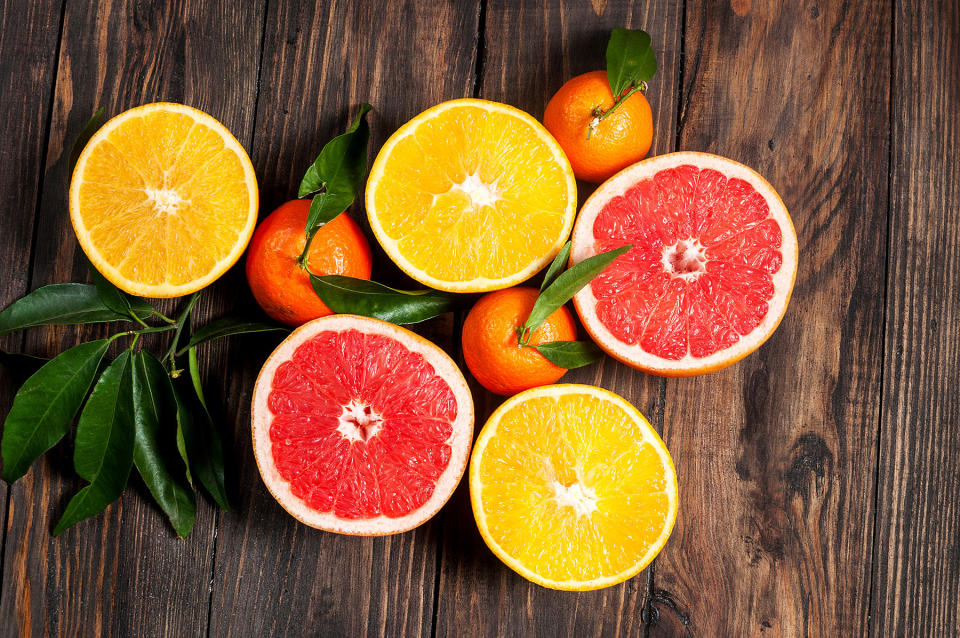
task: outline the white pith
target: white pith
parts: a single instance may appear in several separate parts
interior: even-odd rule
[[[688,238],[683,240],[679,240],[673,244],[664,248],[661,261],[665,271],[675,278],[679,278],[689,281],[694,281],[705,271],[706,255],[706,250],[697,238]],[[677,270],[674,265],[672,259],[679,256],[683,261],[693,265],[695,269],[685,272]]]
[[[464,98],[444,102],[426,110],[402,126],[388,138],[379,152],[371,167],[365,191],[365,204],[371,229],[386,253],[405,273],[421,283],[432,288],[452,292],[485,292],[506,288],[520,283],[530,278],[554,259],[569,236],[576,216],[577,198],[576,182],[569,161],[560,146],[540,122],[525,112],[511,106],[480,99]],[[417,267],[399,252],[397,240],[387,234],[378,218],[374,195],[378,184],[383,175],[386,160],[398,142],[415,132],[420,125],[447,110],[464,106],[480,107],[489,111],[509,114],[524,121],[550,149],[554,159],[557,163],[567,167],[566,174],[568,198],[566,210],[562,211],[565,217],[565,222],[550,250],[521,270],[506,277],[497,279],[482,277],[464,281],[447,281],[436,278]],[[495,184],[487,184],[478,178],[472,181],[469,176],[461,185],[467,186],[461,190],[469,195],[475,204],[486,197],[479,185],[488,190],[490,195],[499,196]]]
[[[377,435],[382,427],[382,416],[371,410],[371,407],[355,400],[343,406],[343,413],[339,416],[337,430],[347,441],[368,441]]]
[[[593,590],[617,584],[635,575],[652,561],[665,545],[674,527],[678,505],[678,487],[674,464],[662,440],[639,410],[619,395],[599,387],[577,384],[555,384],[526,390],[508,399],[495,410],[481,430],[471,455],[469,484],[472,508],[482,537],[493,552],[512,569],[524,577],[545,587],[563,590]],[[533,398],[570,396],[572,394],[585,394],[613,403],[633,418],[642,435],[642,441],[655,449],[666,469],[665,490],[670,514],[657,538],[633,566],[615,575],[584,581],[577,580],[565,581],[552,580],[537,573],[506,552],[491,535],[483,505],[483,484],[480,472],[480,461],[489,442],[496,436],[498,424],[502,416],[518,404]],[[578,516],[587,516],[596,509],[596,494],[579,480],[568,487],[557,482],[553,484],[554,498],[560,503],[574,508]]]
[[[768,204],[771,218],[778,222],[782,235],[782,263],[780,269],[771,276],[775,292],[768,304],[768,311],[759,325],[747,335],[742,335],[735,345],[704,357],[694,357],[689,352],[679,360],[666,359],[646,351],[639,344],[633,345],[626,344],[608,330],[599,320],[596,313],[596,300],[590,286],[584,287],[573,299],[583,324],[600,346],[612,356],[641,369],[661,374],[689,374],[691,370],[716,369],[735,362],[761,345],[773,332],[785,313],[796,274],[798,255],[798,245],[793,223],[780,197],[768,182],[747,166],[720,156],[697,152],[675,152],[640,161],[619,173],[603,184],[588,198],[580,212],[571,237],[571,265],[595,254],[593,228],[596,216],[612,198],[623,193],[636,182],[653,177],[659,171],[687,164],[717,170],[729,178],[739,178],[749,182]]]
[[[90,139],[77,160],[71,179],[69,191],[69,206],[72,224],[84,253],[101,274],[120,289],[128,293],[149,298],[166,298],[186,295],[208,286],[233,266],[245,250],[252,236],[256,223],[259,204],[258,184],[252,164],[244,148],[223,124],[205,112],[182,104],[159,102],[139,106],[123,112],[106,122]],[[243,169],[249,204],[247,222],[238,234],[239,240],[231,252],[216,262],[207,274],[184,284],[175,285],[168,282],[149,284],[129,281],[116,266],[107,262],[96,249],[89,237],[89,233],[79,212],[79,193],[87,163],[94,149],[119,127],[129,120],[145,116],[157,111],[185,114],[220,135],[226,150],[236,155]],[[144,190],[147,197],[152,200],[157,214],[175,214],[177,207],[185,201],[175,190],[164,187]]]
[[[375,319],[350,315],[332,315],[311,321],[291,333],[268,358],[259,374],[252,398],[252,433],[255,457],[262,477],[269,491],[285,510],[303,523],[324,530],[355,535],[386,535],[410,530],[432,517],[448,499],[456,487],[465,470],[473,436],[474,412],[472,396],[463,375],[450,357],[438,347],[404,328]],[[267,405],[273,378],[279,365],[290,359],[298,346],[323,331],[341,331],[355,329],[367,334],[379,334],[395,339],[411,351],[419,353],[448,384],[457,400],[457,414],[448,443],[452,449],[449,463],[436,482],[432,495],[423,505],[406,516],[395,518],[384,516],[353,520],[343,519],[330,512],[317,512],[292,493],[289,482],[280,475],[274,464],[269,428],[274,416]],[[363,415],[365,406],[359,403],[345,406],[341,425],[353,415]],[[358,433],[347,434],[340,430],[346,439],[359,440]]]
[[[458,190],[462,192],[468,196],[476,207],[489,206],[502,199],[502,193],[497,186],[496,182],[489,184],[485,182],[476,174],[472,174],[465,177],[461,183],[455,184],[451,187],[451,191]]]

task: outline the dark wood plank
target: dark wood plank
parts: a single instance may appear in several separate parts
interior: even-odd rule
[[[522,108],[540,119],[547,102],[565,81],[581,73],[605,67],[604,49],[612,27],[644,28],[651,33],[661,69],[647,94],[654,114],[654,154],[673,150],[677,103],[681,9],[677,2],[651,2],[642,7],[626,1],[609,0],[592,2],[516,2],[494,1],[487,3],[484,34],[485,56],[478,97],[505,102]],[[647,589],[645,572],[617,587],[579,594],[547,590],[525,580],[505,566],[488,550],[477,530],[470,507],[468,487],[465,481],[440,516],[442,521],[441,544],[443,549],[436,628],[439,636],[456,636],[469,626],[471,635],[551,636],[556,635],[638,635],[642,629],[642,608]],[[561,381],[599,385],[619,393],[639,407],[653,424],[658,421],[657,405],[661,380],[638,373],[608,358],[601,363],[568,373]],[[474,385],[478,403],[478,429],[501,400]],[[579,186],[581,203],[593,189],[582,182]]]
[[[891,201],[884,368],[875,559],[870,634],[874,636],[954,636],[960,623],[960,478],[955,468],[960,464],[960,395],[957,391],[960,365],[960,225],[960,169],[954,157],[960,138],[960,82],[955,63],[960,57],[960,6],[955,2],[896,3],[893,63]]]
[[[75,527],[56,539],[50,537],[51,525],[81,483],[72,473],[72,451],[61,445],[13,487],[8,536],[17,540],[8,553],[3,576],[5,593],[0,622],[24,635],[200,635],[205,634],[216,517],[210,505],[199,505],[197,527],[188,541],[178,541],[138,478],[131,477],[131,489],[105,513]],[[185,2],[70,4],[66,8],[60,52],[31,286],[56,282],[86,280],[86,267],[67,218],[68,156],[74,138],[99,105],[112,115],[132,106],[156,100],[180,101],[204,109],[225,123],[242,140],[250,141],[264,9],[261,3],[216,2],[202,6]],[[106,328],[41,330],[32,333],[27,345],[33,352],[54,353],[74,342],[103,335]],[[237,275],[229,275],[205,303],[211,311],[235,286]]]
[[[29,265],[45,146],[47,137],[62,9],[62,0],[33,3],[0,1],[0,112],[7,114],[0,122],[0,139],[5,140],[9,152],[0,154],[0,194],[8,212],[0,217],[0,272],[4,272],[4,281],[0,289],[0,310],[28,291]],[[11,406],[15,390],[26,377],[16,366],[0,363],[0,415],[6,415]],[[0,336],[0,349],[16,352],[22,350],[23,334]],[[0,489],[0,509],[2,513],[2,538],[5,546],[6,534],[8,487],[4,484]],[[2,608],[2,584],[0,580],[0,608]]]
[[[468,3],[427,2],[413,6],[396,3],[270,3],[265,36],[260,95],[252,157],[261,181],[262,215],[294,196],[301,176],[324,143],[344,129],[361,101],[373,103],[371,159],[389,134],[418,112],[441,101],[470,94],[474,64],[473,54],[478,8]],[[236,501],[238,515],[223,516],[219,533],[210,629],[212,635],[418,636],[430,635],[437,559],[436,526],[431,523],[407,534],[379,539],[359,538],[323,533],[300,524],[283,511],[264,488],[252,455],[247,407],[257,371],[267,352],[247,356],[250,361],[231,385],[237,406],[233,455],[238,461],[240,484]],[[419,329],[441,345],[452,346],[450,322],[439,321]],[[391,278],[391,270],[382,258],[374,262],[374,278]],[[365,216],[359,203],[350,212],[361,223]]]
[[[890,26],[889,3],[878,0],[854,5],[835,3],[722,2],[688,3],[680,148],[714,152],[747,163],[769,179],[790,209],[800,241],[800,265],[790,308],[777,332],[764,347],[733,367],[705,377],[667,381],[664,414],[665,439],[678,465],[682,509],[672,538],[655,563],[655,589],[665,600],[678,605],[689,624],[654,625],[649,635],[744,636],[848,636],[863,633],[868,617],[882,342],[888,159]]]

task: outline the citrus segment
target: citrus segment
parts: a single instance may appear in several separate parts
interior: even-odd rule
[[[535,119],[513,107],[481,100],[467,99],[446,102],[431,108],[401,127],[384,145],[371,168],[366,191],[366,206],[372,230],[390,257],[409,275],[428,286],[450,291],[473,292],[504,288],[529,278],[556,255],[571,230],[576,206],[576,185],[570,165],[556,141]]]
[[[603,389],[580,385],[556,385],[530,389],[507,400],[490,418],[478,438],[471,460],[470,483],[472,505],[482,536],[492,551],[516,572],[545,587],[574,590],[595,589],[620,583],[643,569],[663,547],[673,527],[677,510],[677,487],[674,465],[662,441],[634,407],[617,395]]]
[[[603,251],[632,243],[633,247],[573,298],[586,328],[606,352],[638,368],[665,375],[690,375],[719,369],[738,360],[756,348],[773,332],[786,310],[797,268],[797,241],[792,222],[779,196],[765,180],[747,167],[727,159],[703,153],[681,152],[641,161],[606,182],[585,202],[572,237],[571,261],[576,262]]]
[[[463,473],[472,436],[473,403],[462,375],[445,352],[407,330],[373,319],[337,314],[312,321],[292,333],[267,360],[257,382],[253,402],[253,436],[257,462],[268,489],[286,510],[308,525],[342,533],[375,535],[405,531],[429,519],[449,497]]]
[[[257,181],[250,161],[241,145],[220,122],[200,111],[180,104],[155,103],[128,110],[107,122],[89,141],[76,163],[70,189],[70,217],[82,248],[95,267],[110,281],[128,293],[149,297],[169,297],[189,294],[209,284],[232,266],[244,250],[252,234],[258,207]]]

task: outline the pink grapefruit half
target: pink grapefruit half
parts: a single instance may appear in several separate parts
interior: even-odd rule
[[[463,475],[472,442],[474,415],[472,397],[462,373],[446,353],[427,340],[403,328],[379,320],[351,315],[333,315],[308,322],[289,335],[268,358],[257,379],[252,402],[252,431],[255,456],[264,483],[280,505],[301,522],[323,530],[354,535],[386,535],[410,530],[432,517],[449,498]]]
[[[571,263],[630,243],[633,247],[573,298],[585,329],[608,354],[636,368],[664,376],[688,376],[715,371],[736,362],[760,346],[772,334],[785,314],[796,276],[798,246],[794,225],[781,199],[771,185],[752,169],[732,160],[707,153],[677,152],[640,161],[607,180],[586,200],[572,234]]]

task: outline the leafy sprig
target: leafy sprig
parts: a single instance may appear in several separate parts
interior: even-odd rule
[[[614,28],[611,33],[606,50],[607,77],[614,100],[610,108],[604,110],[598,106],[592,111],[593,118],[588,129],[588,137],[600,122],[608,117],[628,99],[637,92],[646,92],[649,82],[657,72],[657,61],[651,45],[651,37],[646,31],[621,28]]]
[[[196,506],[193,477],[222,509],[228,509],[221,436],[203,396],[197,347],[203,343],[231,335],[284,329],[260,322],[229,318],[215,320],[185,338],[199,293],[190,298],[175,321],[164,316],[145,300],[127,295],[91,268],[93,284],[53,284],[31,292],[0,312],[0,335],[44,325],[72,325],[105,322],[133,322],[136,328],[118,331],[108,338],[79,343],[44,363],[22,384],[5,419],[0,447],[3,464],[0,476],[10,484],[24,475],[36,459],[63,439],[79,413],[74,444],[74,470],[88,484],[73,496],[53,530],[55,536],[78,522],[103,510],[121,494],[134,467],[179,536],[186,537],[194,526]],[[140,346],[140,336],[157,333],[173,333],[165,355],[161,360]],[[104,365],[112,344],[126,337],[128,344],[112,361]],[[160,325],[149,325],[149,319],[160,319]],[[181,375],[183,364],[189,369],[189,375]],[[178,359],[186,354],[185,365]]]
[[[568,369],[589,365],[602,357],[602,353],[592,342],[578,341],[555,341],[535,345],[530,343],[531,337],[550,316],[569,301],[617,258],[633,247],[628,245],[592,256],[565,270],[564,266],[569,259],[571,242],[567,242],[550,265],[545,275],[541,290],[527,319],[516,331],[519,345],[523,347],[533,347],[555,365]]]

